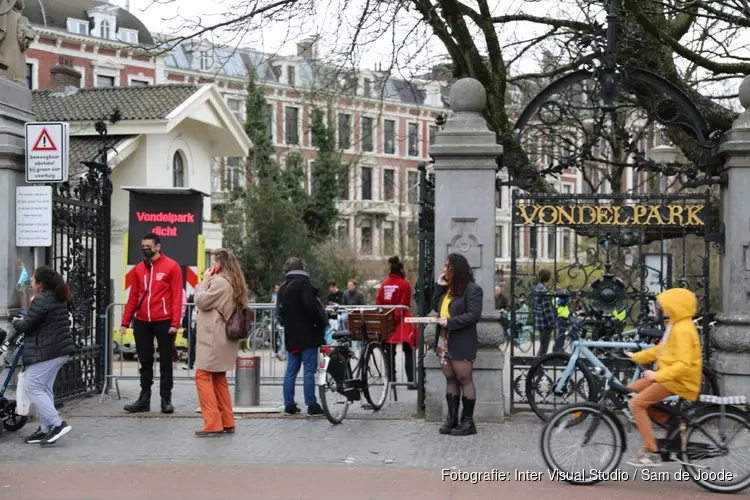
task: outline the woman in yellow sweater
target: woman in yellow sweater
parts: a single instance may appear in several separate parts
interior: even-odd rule
[[[643,377],[628,387],[638,394],[630,400],[630,410],[637,428],[643,439],[644,445],[643,452],[627,463],[637,467],[652,467],[662,465],[649,415],[660,423],[668,423],[668,415],[649,408],[653,405],[674,394],[691,401],[697,400],[700,392],[702,373],[701,345],[697,330],[692,320],[697,310],[698,302],[697,297],[688,289],[674,288],[657,295],[657,301],[660,309],[668,320],[664,334],[659,344],[649,349],[635,353],[626,353],[635,363],[643,365],[650,364],[656,361],[657,371],[648,370],[643,373]]]

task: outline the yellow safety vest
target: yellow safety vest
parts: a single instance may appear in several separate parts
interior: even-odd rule
[[[556,306],[556,308],[557,313],[558,317],[565,319],[569,318],[570,314],[570,308],[566,305],[560,305]]]
[[[627,310],[628,309],[624,308],[622,310],[618,311],[613,311],[613,317],[617,320],[623,322],[626,320],[627,316]]]

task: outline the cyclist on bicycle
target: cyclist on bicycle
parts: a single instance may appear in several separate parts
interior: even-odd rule
[[[668,422],[668,416],[662,412],[650,410],[651,406],[674,394],[691,401],[697,400],[700,392],[702,373],[701,345],[697,330],[692,320],[697,310],[698,299],[690,290],[679,288],[672,288],[656,296],[658,307],[667,321],[666,328],[659,345],[637,353],[625,353],[637,364],[644,365],[656,362],[658,371],[647,370],[643,373],[643,377],[627,387],[638,394],[629,401],[630,410],[637,428],[643,439],[644,445],[643,451],[627,464],[638,467],[651,467],[661,465],[661,459],[649,415],[656,421],[663,424]]]

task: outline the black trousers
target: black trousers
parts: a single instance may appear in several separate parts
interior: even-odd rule
[[[188,364],[191,369],[194,367],[196,355],[196,343],[197,339],[196,332],[191,322],[188,329],[189,341],[189,345]]]
[[[136,349],[140,366],[140,384],[143,391],[150,392],[153,382],[154,348],[154,340],[156,338],[160,360],[160,395],[165,398],[170,399],[173,386],[173,372],[172,349],[174,342],[173,336],[169,332],[171,321],[149,322],[136,320],[134,326],[134,335],[136,343]]]
[[[403,350],[405,361],[405,367],[407,380],[410,384],[414,382],[414,355],[413,350],[410,344],[404,341],[401,345]],[[391,383],[396,381],[396,370],[395,366],[396,364],[397,344],[387,344],[386,345],[387,354],[389,357],[389,375]]]

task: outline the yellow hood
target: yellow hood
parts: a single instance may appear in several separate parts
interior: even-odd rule
[[[656,299],[670,319],[675,322],[685,319],[694,317],[698,308],[698,300],[694,293],[689,290],[682,288],[672,288],[658,295]]]

